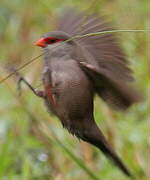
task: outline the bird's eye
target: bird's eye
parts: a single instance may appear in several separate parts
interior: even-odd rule
[[[47,39],[46,42],[47,44],[51,44],[57,42],[57,39]]]
[[[51,44],[53,44],[59,42],[64,41],[64,39],[60,39],[52,37],[47,37],[49,38],[44,38],[44,42],[46,45]]]
[[[56,39],[51,39],[50,41],[51,43],[55,43],[56,41]]]

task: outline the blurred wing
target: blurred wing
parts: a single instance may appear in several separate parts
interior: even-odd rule
[[[116,109],[124,110],[130,106],[134,102],[139,102],[141,98],[140,97],[139,93],[132,87],[132,88],[126,83],[123,84],[119,81],[114,80],[116,79],[110,78],[109,73],[105,72],[106,71],[102,68],[99,68],[93,66],[93,65],[83,62],[81,62],[79,63],[82,69],[88,74],[90,78],[94,83],[96,88],[99,90],[98,93],[102,98],[104,100],[112,107]]]
[[[125,88],[128,92],[129,90],[126,84],[133,79],[131,74],[132,72],[128,66],[128,62],[121,48],[115,35],[110,33],[101,35],[92,36],[74,40],[76,42],[78,47],[74,58],[79,61],[85,62],[91,64],[97,68],[99,73],[94,73],[88,70],[88,74],[92,73],[92,78],[94,75],[96,80],[95,83],[96,91],[105,101],[114,106],[114,105],[121,109],[125,109],[126,108],[133,103],[137,101],[138,97],[136,98],[129,98],[128,102],[124,104],[123,98],[122,101],[119,94],[124,94],[124,100],[130,96],[125,97],[129,93],[125,92]],[[71,36],[78,35],[83,35],[89,33],[105,31],[111,30],[113,29],[110,24],[104,21],[104,17],[100,17],[97,15],[87,15],[83,13],[78,13],[72,9],[66,12],[63,17],[60,18],[58,25],[58,29],[67,33]],[[112,87],[112,82],[116,81],[113,85],[114,89],[109,88]],[[115,85],[119,86],[117,91]],[[100,84],[103,84],[103,89],[102,89]],[[86,72],[87,70],[89,68],[86,68]]]
[[[94,58],[95,61],[97,61],[98,65],[103,68],[110,73],[115,77],[118,79],[126,80],[126,81],[134,79],[131,75],[131,71],[128,67],[128,62],[126,59],[125,55],[122,51],[116,37],[112,34],[111,33],[107,34],[100,35],[81,38],[82,39],[77,39],[75,40],[79,45],[84,47]],[[71,36],[78,35],[83,35],[89,33],[113,30],[113,29],[110,24],[109,24],[104,21],[104,17],[100,17],[97,15],[87,15],[83,13],[77,13],[73,8],[65,13],[63,17],[61,17],[59,21],[57,26],[58,30],[63,31],[67,33]]]

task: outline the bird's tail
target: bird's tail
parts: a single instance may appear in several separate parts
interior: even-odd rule
[[[132,176],[130,172],[127,167],[126,167],[122,161],[117,155],[108,143],[106,139],[100,130],[97,126],[96,124],[94,125],[92,125],[89,130],[86,130],[86,127],[84,130],[77,134],[75,133],[78,137],[87,142],[97,147],[98,148],[110,159],[122,170],[122,172],[126,174],[126,175],[131,177]]]

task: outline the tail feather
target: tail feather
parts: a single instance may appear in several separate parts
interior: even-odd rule
[[[85,130],[77,134],[75,132],[76,136],[77,136],[83,140],[97,147],[98,148],[110,159],[121,169],[123,173],[130,177],[132,176],[130,172],[127,167],[126,167],[122,161],[113,150],[109,144],[108,143],[106,139],[98,127],[97,128],[96,124],[92,130],[92,127],[90,127],[89,131],[87,131]]]

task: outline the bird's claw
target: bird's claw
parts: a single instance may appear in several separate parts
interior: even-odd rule
[[[18,82],[17,80],[17,85],[18,95],[21,96],[22,91],[21,84],[22,80],[23,81],[22,77],[19,77]]]

